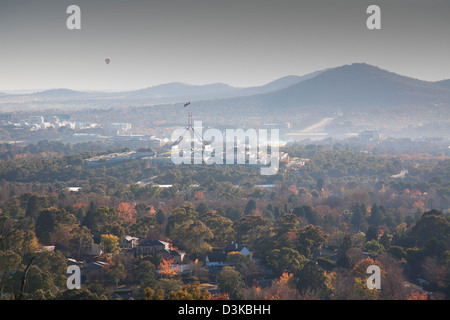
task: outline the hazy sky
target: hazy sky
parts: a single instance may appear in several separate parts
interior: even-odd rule
[[[301,75],[318,70],[358,62],[364,62],[405,75],[432,81],[450,78],[450,0],[312,0],[308,1],[294,0],[84,0],[0,0],[0,91],[27,89],[67,88],[78,90],[122,90],[137,89],[175,81],[193,84],[201,84],[221,82],[240,87],[261,85],[287,75]],[[366,9],[371,3],[381,7],[381,30],[368,30]],[[81,30],[67,30],[67,7],[73,3],[81,8]],[[111,63],[107,66],[104,58],[111,58]]]

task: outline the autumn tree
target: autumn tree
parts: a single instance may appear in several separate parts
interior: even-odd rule
[[[295,283],[293,274],[285,272],[279,277],[279,279],[273,283],[270,289],[270,295],[273,297],[277,297],[281,300],[294,300],[299,299],[299,295],[298,291],[295,287]]]
[[[157,291],[154,290],[150,287],[146,287],[144,290],[144,295],[143,300],[164,300],[164,292],[162,289],[158,289]]]
[[[445,286],[448,274],[446,274],[445,265],[440,263],[437,257],[433,257],[427,256],[422,264],[422,267],[425,281],[426,279],[429,283],[429,290],[433,291],[442,290]]]
[[[166,277],[171,278],[172,278],[178,274],[179,270],[179,266],[174,266],[174,260],[171,258],[167,258],[169,259],[162,259],[159,266],[161,276],[162,275]]]
[[[415,292],[411,292],[407,297],[406,300],[428,300],[428,297],[426,293],[422,293],[418,291],[413,291]]]
[[[136,216],[137,212],[134,206],[131,204],[127,202],[121,202],[118,207],[119,216],[125,220],[125,221],[134,222],[136,221]]]
[[[211,294],[208,290],[204,290],[202,291],[199,286],[201,284],[197,281],[193,282],[195,283],[184,285],[181,290],[173,291],[170,292],[168,296],[169,300],[208,300],[211,298]]]
[[[362,278],[367,278],[368,274],[367,273],[367,268],[372,265],[376,265],[382,269],[382,267],[380,263],[370,258],[366,258],[358,262],[352,270],[351,274],[355,277]]]

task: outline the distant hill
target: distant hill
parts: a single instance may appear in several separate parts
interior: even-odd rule
[[[47,90],[33,93],[32,96],[39,97],[66,97],[81,96],[85,94],[84,92],[71,90],[69,89],[49,89],[51,90]]]
[[[248,115],[265,113],[269,116],[275,114],[284,115],[280,111],[287,109],[292,110],[294,114],[314,114],[318,116],[327,116],[338,111],[347,112],[393,113],[414,113],[419,118],[423,112],[433,111],[434,116],[441,116],[443,112],[450,113],[450,80],[434,82],[424,81],[404,76],[363,63],[356,63],[318,71],[302,76],[290,75],[260,86],[245,88],[236,88],[223,83],[218,83],[203,85],[190,85],[178,82],[164,84],[139,90],[112,93],[104,92],[85,92],[66,89],[53,89],[31,94],[1,96],[1,101],[15,103],[14,107],[28,103],[45,102],[45,107],[50,105],[55,108],[62,104],[66,105],[101,108],[121,107],[125,104],[130,105],[169,105],[193,101],[197,111],[228,118],[235,113]]]
[[[229,93],[235,91],[236,89],[226,84],[219,83],[204,85],[190,85],[177,82],[169,83],[134,91],[125,92],[124,95],[129,99],[154,98],[162,98],[185,97],[211,97],[211,96]]]
[[[351,64],[328,70],[313,78],[272,93],[264,94],[260,99],[265,107],[325,106],[373,106],[428,105],[444,103],[450,103],[450,90],[434,83],[403,76],[365,64]]]
[[[218,83],[203,85],[190,85],[177,82],[164,84],[139,90],[126,92],[122,95],[127,99],[158,99],[163,102],[167,98],[179,98],[178,101],[187,100],[222,99],[227,98],[252,95],[266,93],[276,91],[285,88],[289,86],[314,77],[324,71],[319,71],[302,76],[298,76],[292,75],[283,77],[264,85],[260,86],[241,88],[237,87],[233,87],[223,83]]]
[[[446,79],[448,80],[445,80],[434,82],[435,84],[444,88],[450,89],[450,79]]]
[[[94,101],[115,99],[117,101],[125,101],[156,104],[161,103],[170,103],[197,100],[220,99],[266,93],[278,90],[311,78],[322,72],[321,70],[313,73],[302,76],[287,76],[271,82],[265,85],[245,88],[233,87],[227,84],[222,83],[218,83],[202,85],[193,85],[176,82],[168,83],[142,89],[120,92],[88,92],[71,90],[62,88],[46,90],[33,93],[19,94],[15,94],[14,96],[28,97],[34,101],[39,100],[43,100],[47,101],[52,99],[60,101],[65,100],[69,102],[74,99],[79,100]]]
[[[236,96],[246,96],[251,95],[262,94],[272,92],[286,88],[292,85],[297,84],[303,81],[314,78],[316,76],[322,73],[327,70],[322,70],[307,74],[303,76],[289,75],[273,81],[265,85],[255,87],[243,88],[238,91]]]

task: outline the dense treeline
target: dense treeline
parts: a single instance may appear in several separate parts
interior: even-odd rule
[[[450,295],[449,277],[450,273],[450,219],[448,209],[450,163],[448,159],[378,156],[362,153],[343,146],[328,147],[294,145],[285,150],[293,157],[310,159],[304,167],[294,169],[283,163],[277,175],[265,177],[259,175],[259,169],[243,166],[155,166],[144,160],[135,160],[117,165],[86,169],[82,160],[99,153],[91,152],[47,158],[30,157],[0,162],[0,292],[4,293],[3,298],[54,299],[110,299],[118,283],[128,285],[139,299],[209,299],[213,298],[254,299],[448,299]],[[103,246],[104,254],[97,258],[109,263],[105,279],[90,282],[80,291],[65,290],[67,258],[83,259],[83,249],[97,241]],[[127,235],[144,240],[164,240],[189,254],[185,263],[192,270],[187,276],[173,272],[168,262],[156,256],[135,257],[123,248]],[[205,267],[205,257],[225,250],[232,242],[244,246],[252,253],[251,257],[238,252],[229,252],[226,258],[229,265],[214,274]],[[382,291],[370,290],[365,286],[366,267],[376,263],[382,270]],[[199,283],[215,283],[222,295],[214,295],[199,287]],[[408,175],[398,178],[391,177],[403,170],[408,170]],[[42,251],[43,246],[55,246],[55,251]],[[67,186],[80,186],[77,192],[68,191]],[[27,279],[25,286],[20,285],[25,274]],[[157,184],[173,184],[169,189]],[[143,184],[137,181],[150,180]]]
[[[108,151],[108,145],[103,141],[98,141],[96,142],[92,141],[81,143],[69,144],[71,143],[64,143],[60,141],[54,141],[42,140],[34,144],[20,145],[9,143],[4,143],[0,144],[0,159],[5,161],[20,158],[39,155],[48,157],[83,153],[88,152],[92,152],[96,153],[100,151]]]

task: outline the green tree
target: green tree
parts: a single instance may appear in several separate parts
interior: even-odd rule
[[[88,289],[84,287],[80,288],[82,289],[76,290],[66,290],[60,293],[56,296],[56,300],[75,300],[79,301],[84,300],[89,301],[98,300],[102,299],[97,294],[93,293]]]
[[[164,292],[161,288],[157,291],[154,290],[150,287],[146,287],[144,290],[144,300],[164,300]]]
[[[221,292],[230,294],[231,297],[235,299],[240,299],[240,288],[244,285],[243,276],[236,270],[232,267],[226,266],[219,272],[217,281],[218,283],[218,287]]]
[[[449,243],[450,231],[450,224],[448,219],[444,217],[443,212],[436,210],[431,210],[423,214],[420,219],[412,229],[412,234],[418,243],[421,247],[428,239],[435,238],[444,242],[445,243]]]
[[[84,247],[92,245],[94,241],[88,228],[84,226],[76,226],[71,232],[72,237],[70,240],[70,247],[72,250],[73,254],[79,258],[81,257],[82,251]]]
[[[133,275],[135,279],[141,286],[142,287],[153,287],[156,281],[154,270],[157,268],[151,262],[146,260],[141,260],[143,261],[138,262],[134,269],[133,270]]]
[[[366,211],[366,206],[363,204],[356,203],[352,205],[351,209],[352,215],[351,222],[356,228],[360,228],[364,221],[365,221]]]
[[[321,190],[322,191],[324,183],[324,179],[323,178],[319,178],[316,183],[316,188],[320,194]]]
[[[114,234],[120,238],[124,238],[124,232],[123,227],[120,226],[119,215],[116,209],[105,206],[101,206],[94,210],[91,209],[87,212],[82,224],[83,225],[90,229],[93,234]]]
[[[336,262],[337,266],[344,268],[348,268],[352,265],[351,264],[350,260],[347,254],[347,252],[352,246],[352,240],[350,235],[349,234],[345,234],[343,241],[340,247],[339,248],[337,255],[337,260]]]
[[[38,238],[42,244],[47,245],[59,245],[65,248],[70,246],[69,242],[71,238],[70,232],[73,229],[77,222],[75,217],[64,210],[54,208],[50,208],[45,210],[40,213],[36,222],[35,231]]]
[[[234,240],[234,235],[233,222],[229,219],[220,215],[215,213],[210,212],[204,214],[200,216],[201,221],[210,229],[214,236],[214,243],[218,246],[222,246],[229,242],[230,240]]]
[[[124,265],[120,262],[118,261],[113,263],[108,267],[107,272],[108,274],[113,280],[115,283],[117,289],[118,287],[118,283],[122,280],[126,278],[127,273],[126,273]]]
[[[364,250],[369,252],[373,254],[378,254],[376,255],[383,253],[385,250],[384,246],[380,244],[377,240],[371,240],[366,242],[363,248]]]
[[[27,203],[25,216],[33,218],[37,216],[41,210],[41,206],[40,204],[39,197],[36,195],[34,194],[29,197]]]
[[[32,294],[38,291],[38,290],[42,290],[44,292],[48,292],[46,291],[57,293],[57,287],[53,281],[53,276],[52,278],[51,272],[42,270],[38,266],[33,264],[29,269],[25,279],[24,292],[28,294]]]
[[[305,213],[303,207],[295,207],[292,212],[298,217],[304,217],[305,215]]]
[[[201,202],[198,206],[197,208],[197,212],[201,215],[205,214],[210,211],[210,210],[206,202]]]
[[[255,200],[252,199],[248,200],[248,201],[244,210],[245,215],[247,215],[254,214],[254,213],[256,209],[256,204]]]
[[[182,241],[188,251],[192,254],[196,254],[210,251],[211,247],[205,241],[213,238],[214,236],[210,229],[200,220],[193,221],[188,221],[182,224],[179,228],[177,232],[174,236],[174,240]]]
[[[198,213],[195,209],[194,205],[188,201],[182,206],[172,211],[169,216],[166,228],[166,232],[170,237],[174,238],[174,235],[178,232],[178,228],[185,223],[194,221],[198,219]]]
[[[144,203],[138,203],[140,204],[136,204],[134,208],[136,210],[136,214],[137,218],[148,216],[148,215],[150,208],[149,206]]]
[[[366,233],[366,241],[377,240],[378,238],[378,230],[376,226],[370,225]]]
[[[109,234],[104,234],[102,235],[101,236],[101,243],[106,253],[117,253],[119,250],[119,239],[117,236]]]
[[[21,262],[21,257],[17,254],[10,250],[5,250],[7,251],[0,251],[0,292],[2,292],[2,285],[4,280],[10,271],[12,271],[18,268]]]
[[[310,260],[305,265],[302,269],[299,274],[299,279],[297,283],[297,288],[299,292],[304,293],[310,291],[316,292],[321,298],[328,298],[330,294],[330,289],[327,285],[327,279],[325,271],[315,262]]]
[[[368,219],[368,223],[372,225],[377,227],[382,224],[382,223],[384,219],[384,211],[383,207],[378,207],[377,204],[373,204],[372,208],[371,206],[371,211],[370,215]]]
[[[320,226],[309,225],[299,231],[298,242],[298,251],[306,257],[311,258],[315,250],[321,247],[327,238],[327,234],[322,230],[324,229]]]
[[[306,258],[297,251],[291,248],[283,248],[279,249],[274,249],[270,254],[267,259],[269,264],[275,271],[279,275],[285,272],[292,273],[296,273],[300,271],[303,267],[307,260]]]
[[[167,218],[165,213],[160,209],[158,209],[155,216],[156,218],[156,220],[159,225],[163,225],[167,222]]]
[[[234,223],[234,229],[236,233],[236,238],[238,242],[251,248],[258,248],[260,249],[268,245],[267,241],[264,246],[263,239],[267,240],[271,236],[272,224],[271,220],[267,218],[261,216],[255,215],[246,215]]]

